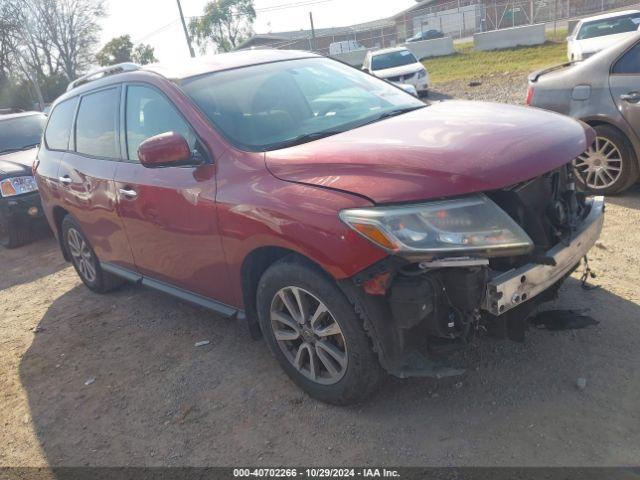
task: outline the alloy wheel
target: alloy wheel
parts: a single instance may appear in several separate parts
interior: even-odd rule
[[[611,186],[619,180],[622,170],[622,156],[619,148],[609,138],[598,136],[588,150],[579,156],[574,163],[577,170],[587,187],[594,189],[603,189]]]
[[[311,293],[299,287],[289,286],[278,291],[272,301],[270,311],[271,326],[276,342],[286,358],[296,370],[311,381],[325,385],[330,385],[339,382],[345,374],[348,363],[346,342],[340,326],[326,305]]]
[[[87,282],[92,283],[96,281],[96,270],[94,257],[88,245],[80,233],[74,228],[69,228],[67,232],[67,243],[69,251],[79,272]]]

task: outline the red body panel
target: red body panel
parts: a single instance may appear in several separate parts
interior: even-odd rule
[[[254,250],[266,246],[283,247],[299,253],[314,261],[336,278],[345,278],[353,275],[387,255],[384,251],[357,234],[339,220],[337,213],[340,209],[370,206],[370,202],[356,196],[340,192],[286,182],[273,177],[265,168],[263,153],[247,153],[231,150],[219,163],[217,204],[223,246],[229,267],[230,279],[237,296],[235,306],[241,302],[241,266],[247,255]]]
[[[84,233],[90,240],[95,253],[102,262],[111,262],[133,270],[134,264],[128,239],[123,228],[123,224],[116,211],[117,198],[113,180],[116,167],[119,163],[111,160],[88,159],[78,154],[67,152],[62,158],[58,171],[58,177],[68,176],[72,182],[68,184],[58,183],[61,193],[61,206],[77,220]]]
[[[282,179],[358,193],[380,203],[415,201],[492,190],[530,179],[567,163],[586,150],[592,140],[593,130],[567,117],[539,110],[491,103],[450,101],[437,103],[428,107],[313,142],[267,154],[267,166],[273,174]]]
[[[233,297],[219,237],[215,200],[216,188],[213,166],[191,167],[175,167],[151,169],[139,164],[120,162],[115,173],[116,189],[134,190],[138,194],[134,200],[119,194],[118,213],[122,220],[130,243],[136,267],[141,274],[208,297],[214,298],[228,304]]]

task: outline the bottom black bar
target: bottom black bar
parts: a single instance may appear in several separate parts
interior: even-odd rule
[[[22,467],[0,467],[0,480],[171,480],[248,479],[283,479],[292,478],[311,479],[334,478],[345,479],[358,478],[367,479],[371,478],[437,480],[613,480],[640,480],[640,467],[529,467],[525,468],[499,467],[449,467],[435,468],[407,467],[207,467],[47,467],[40,468]]]

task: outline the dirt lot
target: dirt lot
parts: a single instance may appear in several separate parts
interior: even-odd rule
[[[317,403],[300,392],[276,365],[264,343],[250,341],[236,324],[153,291],[131,285],[104,297],[89,292],[63,260],[52,237],[14,251],[1,250],[0,311],[0,466],[82,465],[305,465],[606,465],[637,464],[640,453],[640,267],[640,186],[609,201],[604,235],[591,256],[600,289],[583,291],[576,275],[563,286],[561,300],[547,308],[586,309],[600,324],[589,329],[554,332],[531,330],[524,344],[486,340],[474,345],[462,359],[469,371],[461,378],[442,380],[389,380],[378,396],[360,407],[340,408]],[[482,97],[484,92],[505,93],[514,79],[487,80],[470,95]],[[584,391],[576,387],[577,378],[587,379]],[[200,340],[210,340],[210,345],[194,347]]]

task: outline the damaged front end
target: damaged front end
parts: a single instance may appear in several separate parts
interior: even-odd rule
[[[461,370],[439,366],[422,353],[444,344],[468,342],[479,330],[497,337],[523,341],[529,314],[539,303],[554,299],[561,284],[575,269],[599,236],[603,224],[604,202],[602,197],[588,198],[576,189],[571,166],[565,166],[525,182],[481,195],[415,205],[349,211],[340,217],[359,233],[389,250],[392,255],[341,284],[343,289],[363,315],[382,364],[391,373],[399,377],[420,376],[442,377],[459,374]]]

